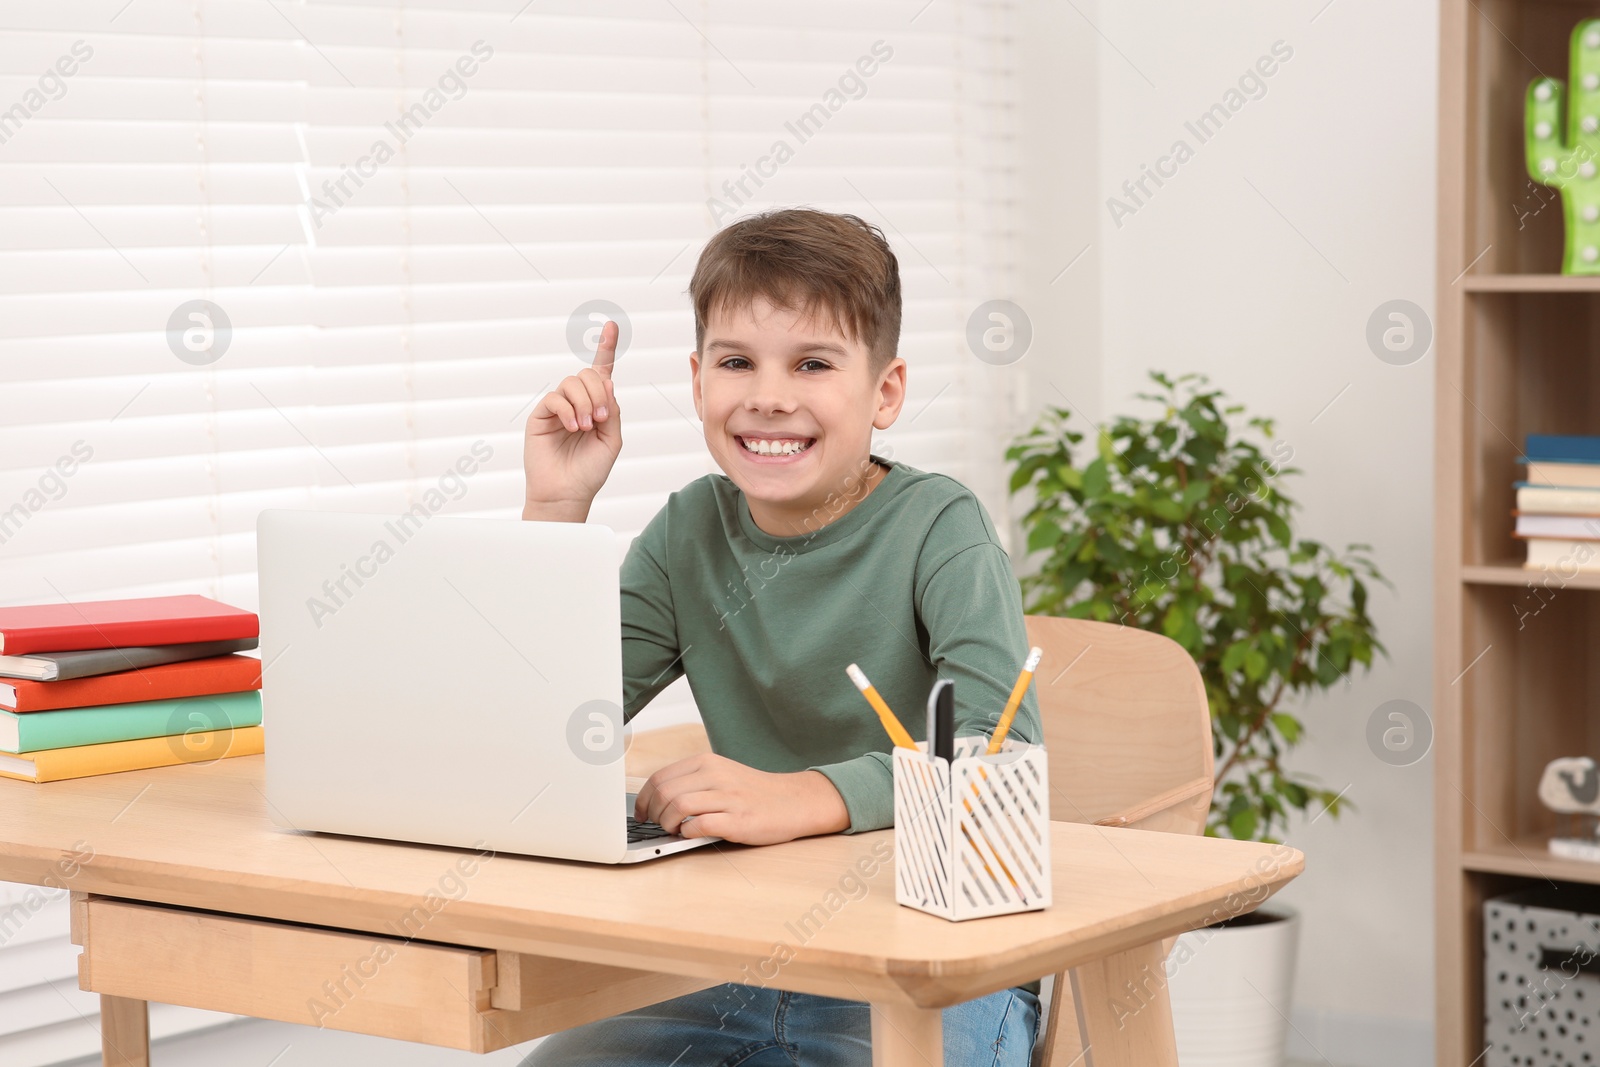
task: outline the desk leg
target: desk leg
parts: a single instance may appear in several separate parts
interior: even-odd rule
[[[147,1001],[138,1000],[102,994],[100,998],[100,1025],[102,1040],[102,1060],[104,1067],[150,1067]]]
[[[901,1004],[872,1004],[871,1010],[872,1067],[943,1067],[942,1029],[942,1009],[923,1009]]]
[[[1160,941],[1074,968],[1071,983],[1080,1032],[1086,1047],[1088,1067],[1178,1067],[1170,1002],[1164,968],[1166,953]]]

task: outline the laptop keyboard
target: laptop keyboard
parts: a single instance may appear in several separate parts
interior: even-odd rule
[[[630,815],[627,819],[627,842],[633,843],[664,838],[673,838],[677,836],[667,831],[657,823],[638,820]]]

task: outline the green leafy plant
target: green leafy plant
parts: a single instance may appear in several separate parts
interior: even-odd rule
[[[1374,653],[1385,653],[1367,611],[1367,580],[1386,581],[1365,553],[1371,546],[1351,543],[1342,554],[1293,533],[1294,502],[1281,489],[1294,451],[1286,442],[1272,443],[1273,421],[1251,416],[1236,433],[1243,406],[1231,404],[1200,375],[1149,374],[1162,391],[1137,395],[1164,408],[1149,421],[1121,415],[1099,429],[1092,447],[1082,447],[1086,434],[1069,428],[1070,410],[1050,407],[1007,451],[1012,496],[1031,489],[1033,503],[1023,518],[1029,560],[1039,567],[1020,579],[1027,612],[1111,621],[1163,633],[1191,653],[1202,674],[1212,713],[1217,785],[1206,834],[1276,842],[1293,809],[1305,813],[1313,801],[1337,817],[1350,801],[1281,765],[1284,754],[1304,738],[1303,723],[1288,709],[1292,698],[1333,686],[1358,663],[1370,670]]]

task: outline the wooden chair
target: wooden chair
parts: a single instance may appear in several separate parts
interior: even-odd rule
[[[1211,721],[1201,676],[1192,659],[1178,644],[1159,634],[1108,623],[1028,615],[1026,623],[1030,643],[1044,650],[1035,682],[1050,765],[1052,816],[1055,820],[1187,834],[1203,834],[1213,792],[1213,755]],[[1081,1013],[1073,995],[1073,975],[1062,971],[1043,983],[1045,1019],[1035,1051],[1036,1067],[1071,1067],[1082,1062]],[[710,748],[702,725],[684,724],[635,733],[626,756],[627,775],[641,778],[676,760]],[[1107,974],[1109,988],[1120,988],[1124,977]],[[1160,959],[1169,956],[1176,939],[1166,939]]]
[[[1213,794],[1213,742],[1209,707],[1199,671],[1189,654],[1166,636],[1115,624],[1041,616],[1025,617],[1030,643],[1044,650],[1035,684],[1050,765],[1052,819],[1187,834],[1203,834]],[[1045,1022],[1034,1053],[1037,1067],[1071,1067],[1082,1062],[1081,1013],[1073,995],[1073,975],[1060,971],[1050,983]],[[1105,975],[1106,987],[1115,989],[1140,975]],[[1170,956],[1175,938],[1163,942],[1161,960]]]

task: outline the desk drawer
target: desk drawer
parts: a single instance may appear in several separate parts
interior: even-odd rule
[[[80,989],[111,996],[173,1004],[406,1040],[483,1053],[710,985],[707,981],[525,954],[412,941],[355,932],[75,893],[72,902],[72,941],[84,947],[79,959]]]

